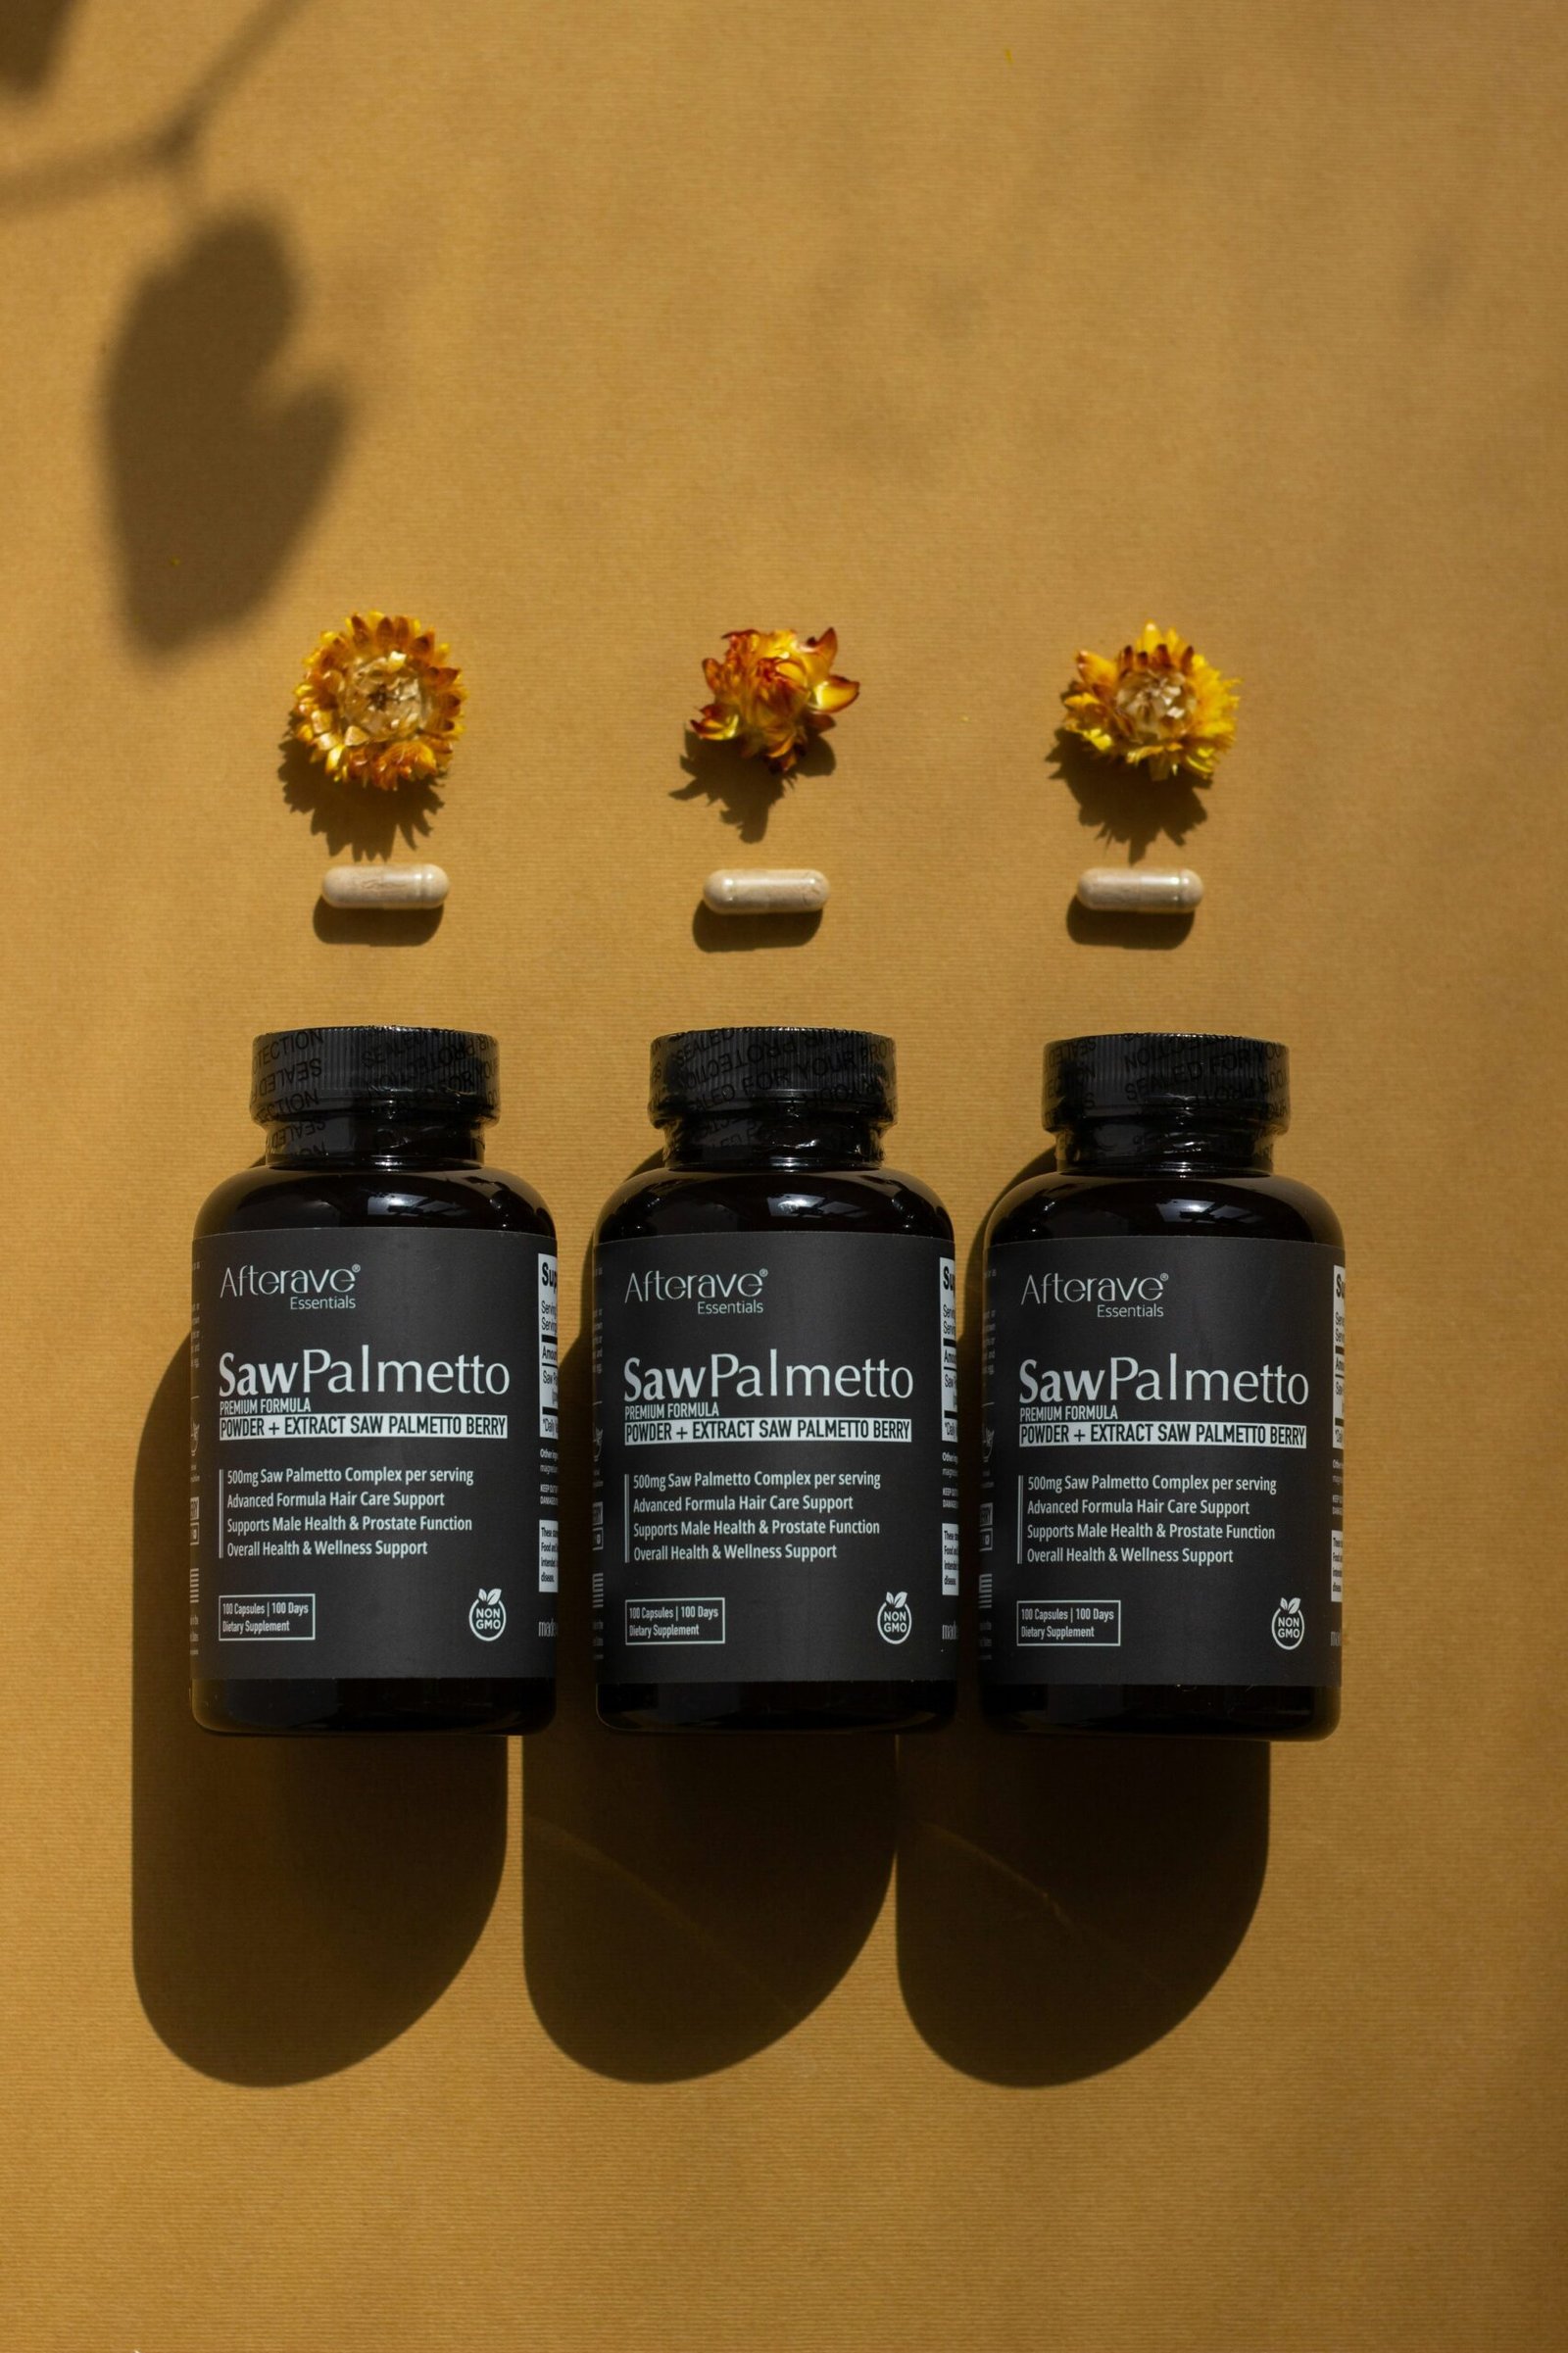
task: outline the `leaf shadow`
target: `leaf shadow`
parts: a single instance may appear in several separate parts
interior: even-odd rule
[[[682,801],[703,801],[720,809],[723,822],[736,828],[745,843],[763,840],[771,811],[797,778],[831,776],[837,765],[835,751],[820,733],[812,737],[788,777],[782,776],[760,758],[748,758],[735,744],[710,742],[688,729],[680,764],[690,781],[673,790],[670,797]]]
[[[1101,840],[1128,846],[1130,862],[1136,863],[1161,835],[1180,846],[1207,818],[1208,810],[1192,780],[1184,775],[1158,783],[1112,756],[1102,754],[1066,729],[1060,729],[1050,757],[1053,775],[1066,786],[1078,804],[1081,824],[1095,829]]]
[[[278,225],[258,214],[243,212],[202,221],[181,250],[143,276],[110,356],[103,394],[103,430],[111,516],[119,549],[122,613],[131,640],[151,654],[165,657],[246,617],[267,596],[338,470],[351,412],[342,388],[324,378],[290,387],[283,375],[302,306],[300,284]]]

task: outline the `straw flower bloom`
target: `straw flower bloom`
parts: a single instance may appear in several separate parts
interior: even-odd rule
[[[447,648],[414,618],[371,612],[353,613],[342,629],[325,632],[310,656],[293,704],[293,732],[334,776],[390,792],[407,782],[432,780],[446,767],[462,726],[461,711],[466,691]]]
[[[705,660],[704,671],[712,698],[692,722],[695,733],[708,741],[736,741],[747,758],[762,752],[779,772],[788,774],[803,748],[832,724],[832,714],[852,704],[859,692],[858,684],[832,673],[837,652],[836,633],[830,629],[819,639],[799,639],[794,632],[744,630],[727,633],[724,657]]]
[[[1175,630],[1161,630],[1151,620],[1136,641],[1110,660],[1086,651],[1077,655],[1077,685],[1064,691],[1065,730],[1083,738],[1100,752],[1138,766],[1146,765],[1156,780],[1165,781],[1184,768],[1201,782],[1211,779],[1216,760],[1234,743],[1239,681],[1225,678]]]

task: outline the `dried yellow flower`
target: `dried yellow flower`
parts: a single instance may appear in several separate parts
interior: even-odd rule
[[[830,629],[819,639],[800,640],[794,632],[744,630],[727,633],[725,656],[704,661],[705,676],[713,699],[693,720],[694,732],[710,741],[736,741],[747,758],[762,752],[781,773],[787,773],[814,734],[831,726],[833,713],[851,705],[860,691],[858,683],[831,673],[837,651],[836,633]]]
[[[462,728],[461,711],[466,693],[459,670],[448,661],[449,649],[413,618],[372,612],[352,614],[341,630],[325,632],[311,655],[293,705],[293,732],[335,776],[388,791],[410,781],[429,781],[445,768]]]
[[[1155,779],[1167,780],[1183,767],[1204,782],[1211,777],[1216,760],[1234,742],[1239,681],[1223,678],[1177,631],[1162,631],[1151,620],[1135,643],[1125,646],[1114,660],[1082,651],[1077,658],[1078,686],[1065,690],[1062,700],[1069,714],[1064,726],[1102,753],[1148,768]]]

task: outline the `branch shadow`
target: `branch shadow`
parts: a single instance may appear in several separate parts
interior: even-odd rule
[[[736,2063],[784,2035],[820,2004],[855,1962],[881,1911],[892,1867],[897,1797],[895,1741],[878,1736],[838,1740],[772,1736],[641,1736],[611,1732],[597,1721],[593,1696],[590,1526],[591,1306],[563,1367],[564,1471],[558,1715],[551,1728],[528,1741],[523,1770],[523,1958],[527,1990],[541,2024],[562,2051],[607,2078],[651,2083],[691,2079]]]
[[[197,1726],[188,1703],[189,1345],[179,1348],[152,1398],[137,1459],[134,1498],[132,1819],[132,1933],[134,1976],[145,2014],[166,2045],[194,2069],[225,2082],[262,2086],[306,2082],[343,2069],[393,2040],[434,2004],[462,1968],[488,1920],[506,1846],[506,1742],[472,1736],[252,1740],[215,1735]]]
[[[680,764],[690,781],[672,790],[670,798],[682,801],[703,801],[720,809],[723,822],[737,829],[743,842],[762,841],[772,809],[796,778],[825,777],[834,773],[837,763],[833,748],[822,734],[813,735],[789,777],[782,776],[760,758],[747,758],[735,744],[712,742],[688,729]]]
[[[31,98],[42,92],[59,61],[64,35],[76,0],[6,0],[0,15],[0,80],[23,97]]]
[[[940,1740],[905,1742],[900,1762],[897,1894],[898,1968],[906,2009],[928,2046],[953,2067],[985,2083],[1025,2086],[1072,2082],[1114,2067],[1160,2039],[1200,2004],[1240,1947],[1262,1888],[1269,1838],[1269,1757],[1266,1743],[1188,1740],[1082,1740],[1004,1733],[986,1723],[972,1697]],[[1009,1180],[977,1232],[966,1266],[959,1396],[972,1401],[962,1429],[962,1469],[970,1493],[979,1468],[978,1384],[985,1235],[993,1211],[1017,1184],[1054,1169],[1054,1153],[1047,1150]],[[978,1563],[973,1552],[974,1513],[964,1514],[963,1641],[972,1660]]]
[[[182,175],[193,168],[202,138],[217,111],[309,0],[260,0],[180,98],[151,126],[62,157],[41,161],[0,177],[0,218],[90,198],[126,181],[160,172]],[[28,97],[43,85],[58,60],[63,30],[75,0],[7,0],[0,21],[0,75]]]
[[[107,367],[103,420],[111,514],[119,548],[122,613],[130,637],[150,654],[167,655],[244,618],[270,591],[338,466],[348,425],[349,408],[340,388],[322,382],[280,394],[269,379],[285,353],[300,306],[296,278],[277,228],[259,215],[240,213],[202,223],[172,262],[147,275],[133,300]]]
[[[1186,775],[1156,783],[1115,757],[1102,754],[1065,728],[1058,731],[1051,757],[1052,773],[1077,800],[1081,824],[1094,828],[1102,841],[1127,845],[1131,863],[1139,862],[1155,840],[1163,835],[1179,846],[1209,814],[1193,782]]]
[[[277,773],[287,808],[310,817],[312,833],[322,837],[332,858],[350,850],[356,861],[391,858],[400,840],[412,849],[428,836],[442,805],[439,788],[432,780],[411,781],[390,792],[359,785],[332,776],[298,738],[288,734],[282,741]],[[419,911],[421,921],[426,913],[440,914],[440,909]]]

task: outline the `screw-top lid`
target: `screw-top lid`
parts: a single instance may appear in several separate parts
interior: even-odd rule
[[[384,1105],[440,1112],[462,1111],[477,1122],[495,1120],[499,1106],[497,1043],[487,1035],[448,1029],[403,1026],[360,1025],[264,1033],[254,1041],[251,1116],[262,1124],[319,1113]]]
[[[1045,1061],[1044,1125],[1054,1132],[1091,1118],[1142,1113],[1217,1113],[1278,1131],[1289,1123],[1288,1051],[1285,1045],[1231,1035],[1132,1032],[1058,1041],[1047,1046]]]
[[[890,1123],[896,1116],[895,1049],[890,1038],[864,1031],[820,1027],[770,1027],[755,1026],[687,1031],[658,1038],[651,1049],[651,1118],[658,1125],[682,1112],[786,1102],[860,1112],[877,1122]]]

